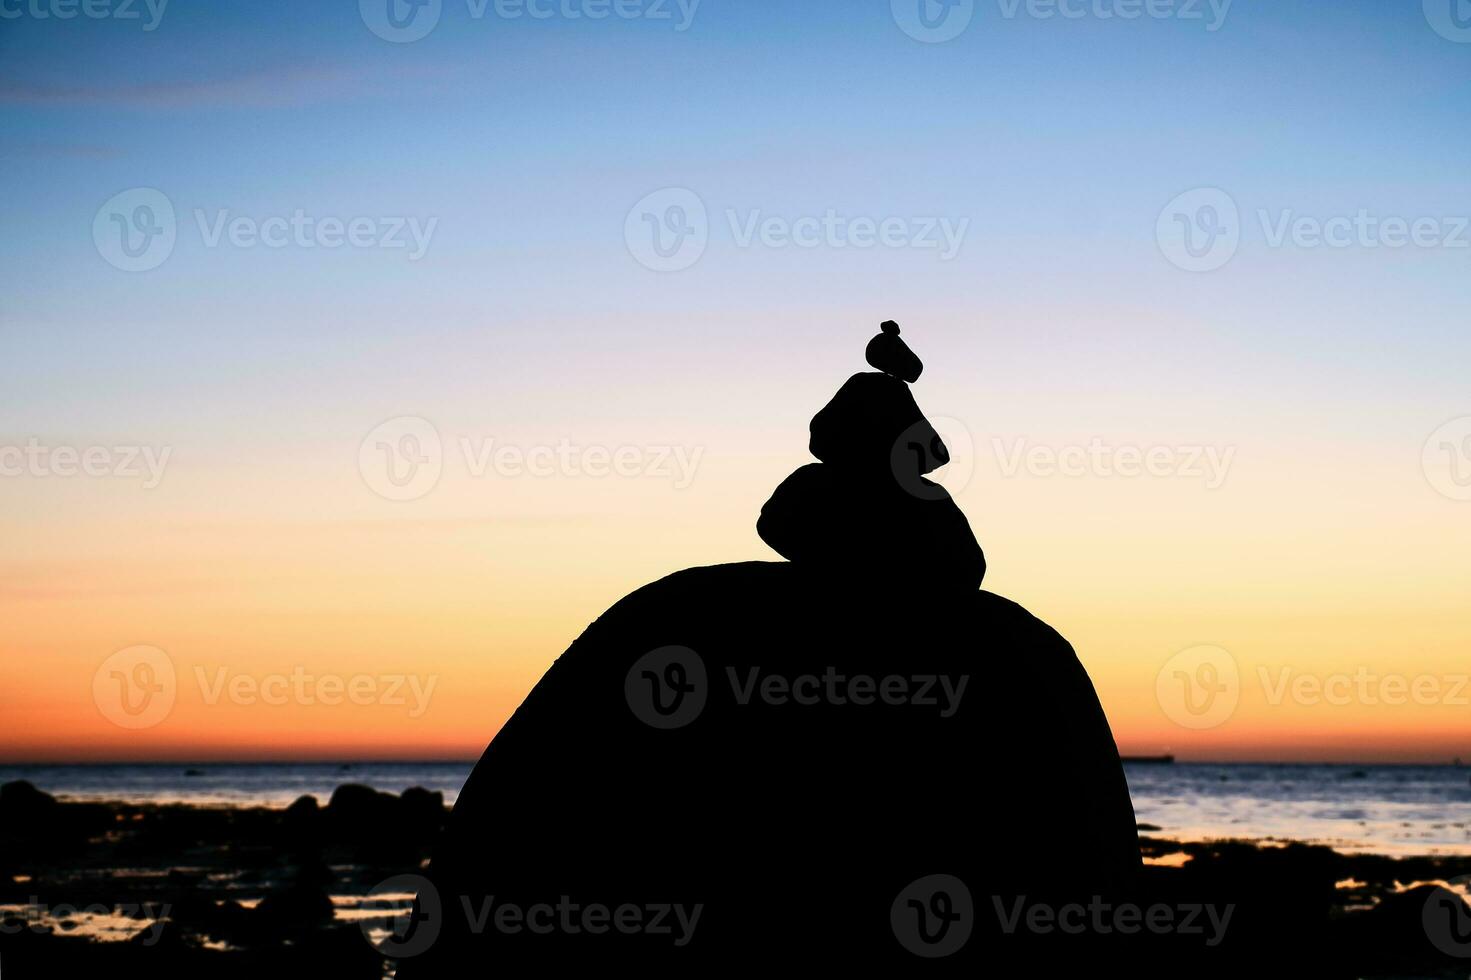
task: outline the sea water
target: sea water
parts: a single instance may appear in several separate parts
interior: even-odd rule
[[[1138,821],[1150,827],[1143,834],[1178,840],[1220,839],[1297,840],[1330,845],[1342,851],[1391,854],[1471,854],[1471,768],[1452,766],[1363,765],[1128,763],[1125,768]],[[284,807],[302,795],[314,795],[324,804],[338,784],[359,783],[396,794],[413,785],[440,791],[452,805],[474,764],[470,761],[425,762],[0,766],[0,782],[24,778],[45,791],[66,799],[209,805]]]

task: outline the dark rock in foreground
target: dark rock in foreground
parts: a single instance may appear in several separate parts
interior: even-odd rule
[[[478,964],[627,963],[690,966],[779,963],[864,964],[884,972],[923,963],[898,942],[890,917],[903,890],[917,880],[941,873],[963,881],[978,904],[991,894],[1080,895],[1126,889],[1140,866],[1134,818],[1113,740],[1089,680],[1066,641],[1019,606],[987,592],[923,593],[783,563],[746,563],[685,570],[639,590],[610,609],[557,661],[488,748],[458,799],[432,867],[440,911],[434,945],[402,966],[401,977],[449,976]],[[702,908],[690,934],[555,929],[549,936],[489,926],[474,935],[463,909],[481,909],[490,895],[495,907],[547,904]],[[944,962],[973,972],[985,943],[977,939]],[[1019,816],[1045,849],[1010,846]]]
[[[277,842],[293,839],[287,824],[319,809],[310,798],[286,810],[210,808],[58,801],[52,812],[59,827],[90,828],[91,844],[61,856],[13,839],[0,853],[23,878],[0,875],[0,902],[22,910],[0,916],[0,957],[7,980],[81,976],[173,978],[288,977],[380,978],[384,961],[357,926],[393,928],[393,912],[371,919],[325,919],[324,895],[362,896],[391,876],[418,872],[429,838],[419,839],[408,863],[352,865],[366,855],[356,847],[332,841],[321,855],[305,854]],[[1133,935],[1119,948],[1085,946],[1084,969],[1047,970],[1069,949],[1054,935],[1017,935],[1012,947],[979,949],[986,973],[997,976],[1098,975],[1109,965],[1129,977],[1284,976],[1345,980],[1416,977],[1464,980],[1471,946],[1471,911],[1458,895],[1435,883],[1471,875],[1471,857],[1343,854],[1322,846],[1225,841],[1182,843],[1151,837],[1140,841],[1145,856],[1183,865],[1146,867],[1132,900],[1143,911],[1163,902],[1177,923],[1192,914],[1194,932]],[[1025,797],[982,786],[980,799],[1011,808],[1015,819],[1007,835],[987,845],[1019,868],[1037,856],[1074,850],[1070,830],[1049,838],[1036,833]],[[130,941],[101,943],[38,920],[32,905],[100,905],[131,907],[137,930]],[[1210,917],[1189,911],[1207,905],[1232,911],[1220,944],[1209,945]],[[973,893],[977,915],[995,922],[993,898]],[[950,960],[916,961],[904,969],[945,969]],[[983,944],[988,938],[978,932],[969,942]],[[237,900],[265,899],[252,908]],[[793,844],[793,855],[811,849]]]
[[[335,789],[326,807],[320,807],[314,797],[301,797],[285,810],[283,825],[288,845],[299,851],[311,851],[329,843],[348,846],[359,857],[388,861],[403,861],[437,833],[447,814],[442,794],[413,786],[398,796],[358,784],[342,784]]]

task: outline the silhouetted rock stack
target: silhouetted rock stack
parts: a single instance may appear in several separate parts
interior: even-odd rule
[[[1081,937],[1009,932],[994,909],[1012,909],[1018,896],[1058,906],[1131,888],[1141,864],[1134,816],[1112,735],[1087,675],[1064,638],[1016,604],[979,589],[985,562],[967,523],[943,489],[923,478],[948,456],[908,391],[922,367],[891,325],[868,346],[874,372],[853,376],[812,422],[812,450],[821,462],[798,469],[762,510],[759,534],[792,560],[688,568],[636,590],[601,615],[553,665],[495,737],[459,794],[417,902],[422,930],[399,963],[398,980],[463,976],[489,968],[513,976],[622,967],[655,976],[786,970],[812,965],[880,974],[1047,975],[1042,954],[1094,966],[1096,945]],[[497,926],[501,907],[555,914],[549,927]],[[917,899],[940,876],[964,886]],[[570,906],[597,910],[595,931]]]
[[[801,467],[780,484],[763,508],[756,530],[767,544],[792,561],[899,582],[978,588],[985,574],[985,557],[965,518],[944,488],[924,477],[951,459],[941,437],[921,412],[907,385],[919,377],[924,365],[899,336],[898,324],[887,320],[865,349],[867,362],[884,373],[855,373],[811,422],[810,452],[822,462]]]

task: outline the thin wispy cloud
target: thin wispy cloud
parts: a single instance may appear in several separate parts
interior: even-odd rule
[[[365,71],[311,66],[298,66],[212,79],[186,79],[137,85],[99,84],[51,84],[0,79],[0,104],[40,107],[107,107],[145,110],[195,108],[281,108],[358,97],[378,87],[376,75]]]
[[[68,159],[99,160],[112,159],[125,155],[127,151],[120,147],[96,144],[33,144],[0,145],[0,159]]]

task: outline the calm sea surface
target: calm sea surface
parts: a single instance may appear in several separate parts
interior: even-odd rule
[[[1471,768],[1448,766],[1410,766],[1174,764],[1170,765],[1130,764],[1126,769],[1138,821],[1160,827],[1151,835],[1186,840],[1209,838],[1289,839],[1327,844],[1341,851],[1392,854],[1471,854]]]
[[[1230,838],[1303,840],[1328,844],[1342,850],[1392,854],[1437,853],[1471,854],[1471,768],[1444,766],[1375,766],[1230,764],[1129,764],[1126,768],[1138,820],[1161,829],[1144,832],[1174,839]],[[472,761],[435,763],[0,766],[0,782],[25,778],[50,793],[72,799],[236,805],[285,806],[301,795],[315,795],[324,803],[338,784],[354,782],[397,793],[413,785],[443,791],[451,804],[473,765]]]
[[[345,783],[361,783],[386,792],[399,793],[413,785],[444,792],[446,801],[452,804],[474,765],[473,760],[460,762],[260,764],[178,764],[30,766],[0,766],[0,783],[25,778],[44,791],[65,799],[160,803],[179,802],[203,805],[265,806],[284,807],[303,795],[314,795],[325,805],[334,788]]]

